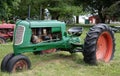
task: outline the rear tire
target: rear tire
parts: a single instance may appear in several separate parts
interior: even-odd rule
[[[101,61],[108,62],[113,58],[115,49],[115,43],[114,34],[112,30],[113,29],[108,26],[104,24],[99,24],[94,26],[93,26],[87,34],[86,39],[85,37],[84,49],[83,53],[84,59],[85,62],[91,64],[97,64],[98,61]]]

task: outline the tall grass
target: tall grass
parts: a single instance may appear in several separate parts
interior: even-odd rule
[[[15,73],[11,74],[4,72],[0,72],[0,76],[119,76],[120,74],[120,44],[119,40],[120,42],[120,33],[116,33],[115,35],[116,41],[116,50],[113,60],[109,63],[100,62],[98,66],[91,66],[87,64],[85,64],[83,60],[83,56],[82,53],[76,53],[71,55],[69,52],[66,52],[62,51],[54,53],[42,55],[36,55],[36,56],[31,53],[25,53],[25,55],[29,57],[31,61],[32,65],[31,69],[23,72]],[[1,62],[4,56],[9,53],[12,52],[13,48],[12,50],[12,43],[10,43],[6,44],[0,45],[0,62]],[[84,39],[88,30],[88,28],[84,28],[83,35],[82,33],[81,37],[84,41]]]

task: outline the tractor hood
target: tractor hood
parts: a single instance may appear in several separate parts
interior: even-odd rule
[[[31,28],[38,27],[52,27],[50,26],[55,27],[61,27],[61,25],[66,25],[64,24],[66,23],[55,20],[45,20],[43,21],[30,21],[30,26]]]

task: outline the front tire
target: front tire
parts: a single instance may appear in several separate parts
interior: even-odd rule
[[[115,49],[115,43],[114,34],[112,30],[113,29],[108,26],[104,24],[98,24],[94,26],[93,26],[87,34],[86,39],[85,37],[84,49],[83,53],[84,59],[85,62],[91,64],[97,64],[98,60],[99,61],[109,62],[113,57]]]
[[[9,61],[7,65],[7,71],[10,72],[17,72],[25,70],[30,69],[31,65],[29,58],[23,55],[17,55],[13,57],[9,60]]]
[[[7,70],[7,64],[9,61],[14,55],[13,53],[9,53],[11,54],[7,54],[3,59],[1,63],[1,71],[3,72]]]

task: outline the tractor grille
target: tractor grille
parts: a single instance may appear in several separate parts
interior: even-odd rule
[[[16,30],[15,41],[15,45],[18,45],[22,43],[23,41],[24,34],[25,28],[24,26],[18,26]]]

